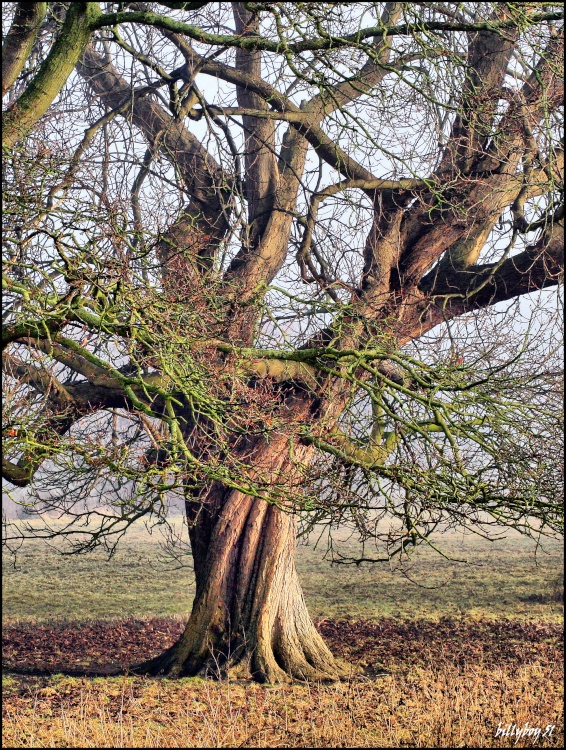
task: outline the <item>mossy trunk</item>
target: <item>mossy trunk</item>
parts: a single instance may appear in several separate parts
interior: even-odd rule
[[[47,57],[27,88],[3,115],[2,136],[3,148],[12,147],[16,142],[27,134],[35,124],[46,112],[67,81],[84,51],[93,30],[96,20],[101,13],[99,3],[88,2],[80,3],[76,2],[69,5],[63,26]]]
[[[196,594],[190,618],[180,639],[162,655],[137,667],[136,671],[173,676],[212,674],[221,676],[238,664],[247,664],[252,677],[258,681],[270,683],[293,680],[330,680],[338,678],[340,670],[309,616],[295,565],[296,531],[294,516],[263,500],[215,485],[203,505],[188,504],[190,536],[193,554],[196,583]],[[281,461],[280,445],[272,445],[263,450],[263,461],[271,459],[278,472],[294,470],[291,461]]]

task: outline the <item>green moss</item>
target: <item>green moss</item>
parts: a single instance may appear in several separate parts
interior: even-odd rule
[[[3,118],[2,139],[3,147],[11,147],[26,134],[47,110],[61,90],[84,51],[94,27],[94,22],[100,15],[99,3],[70,3],[62,30],[46,59],[32,81],[15,103],[5,114]]]

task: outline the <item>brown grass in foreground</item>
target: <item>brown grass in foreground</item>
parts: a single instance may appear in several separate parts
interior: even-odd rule
[[[357,676],[349,682],[331,685],[262,686],[244,681],[218,683],[210,680],[186,679],[175,681],[125,677],[99,678],[8,676],[4,686],[3,747],[417,747],[531,747],[533,739],[494,738],[498,724],[543,727],[556,725],[551,737],[535,743],[540,747],[564,747],[560,627],[460,621],[408,623],[386,621],[379,623],[323,623],[319,625],[335,652],[366,669],[366,677]],[[60,656],[65,647],[66,629],[53,629],[51,643]],[[9,662],[23,664],[22,647],[11,646],[9,628],[6,637]],[[382,664],[391,670],[391,675],[374,681],[369,675]],[[98,627],[111,635],[124,624],[98,623]],[[40,652],[36,663],[47,660]]]
[[[110,747],[397,747],[532,747],[532,739],[515,743],[513,738],[495,739],[497,723],[536,726],[557,725],[552,737],[536,744],[542,747],[563,747],[562,705],[558,669],[552,674],[538,666],[515,669],[455,668],[444,664],[437,668],[384,678],[376,682],[353,682],[329,686],[264,687],[260,685],[188,680],[177,682],[124,678],[63,678],[30,690],[25,696],[5,699],[3,747]]]

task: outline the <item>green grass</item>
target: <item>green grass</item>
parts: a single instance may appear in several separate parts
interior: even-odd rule
[[[510,532],[506,538],[492,543],[475,536],[463,536],[450,533],[439,539],[443,550],[452,556],[472,560],[472,565],[448,561],[430,549],[417,550],[408,572],[410,578],[382,563],[372,566],[332,566],[323,558],[325,546],[299,545],[298,566],[309,608],[313,616],[340,619],[376,619],[384,616],[437,618],[442,616],[463,614],[496,618],[503,617],[558,621],[563,618],[563,605],[557,593],[563,589],[563,552],[559,542],[547,541],[535,556],[534,543]],[[108,561],[102,551],[87,555],[62,557],[41,541],[26,542],[18,553],[17,569],[11,568],[9,556],[4,558],[3,601],[3,623],[21,620],[77,620],[126,617],[187,616],[194,591],[192,572],[188,568],[176,569],[159,561],[159,534],[150,535],[140,524],[123,542],[112,559]]]
[[[375,619],[386,616],[405,618],[419,617],[434,618],[450,615],[497,618],[506,617],[560,621],[563,616],[563,604],[559,595],[563,588],[563,548],[557,541],[545,542],[543,551],[539,549],[536,556],[534,542],[510,532],[506,538],[491,542],[477,536],[449,533],[436,540],[442,551],[453,558],[469,560],[469,564],[447,560],[428,547],[421,547],[414,552],[410,566],[404,566],[404,572],[382,563],[371,566],[329,566],[312,547],[300,548],[298,565],[310,610],[314,616],[354,619]]]
[[[15,570],[10,556],[3,554],[3,621],[35,619],[41,620],[64,619],[69,620],[178,615],[187,615],[194,591],[192,572],[186,568],[179,571],[159,563],[159,545],[156,533],[150,536],[140,524],[127,536],[111,560],[101,549],[85,555],[63,556],[40,541],[26,541],[17,554]]]

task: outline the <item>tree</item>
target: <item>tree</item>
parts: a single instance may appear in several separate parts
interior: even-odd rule
[[[502,525],[537,534],[558,532],[562,523],[558,445],[560,393],[552,299],[563,271],[562,10],[556,3],[191,3],[8,3],[2,86],[8,98],[4,119],[4,479],[26,489],[30,508],[65,511],[64,527],[8,531],[65,537],[79,553],[104,543],[109,549],[138,518],[163,520],[172,495],[184,499],[196,581],[193,611],[179,643],[137,670],[171,675],[203,673],[248,659],[256,680],[335,678],[340,671],[308,615],[294,563],[297,524],[351,525],[378,550],[345,563],[404,556],[444,523],[487,533]]]

